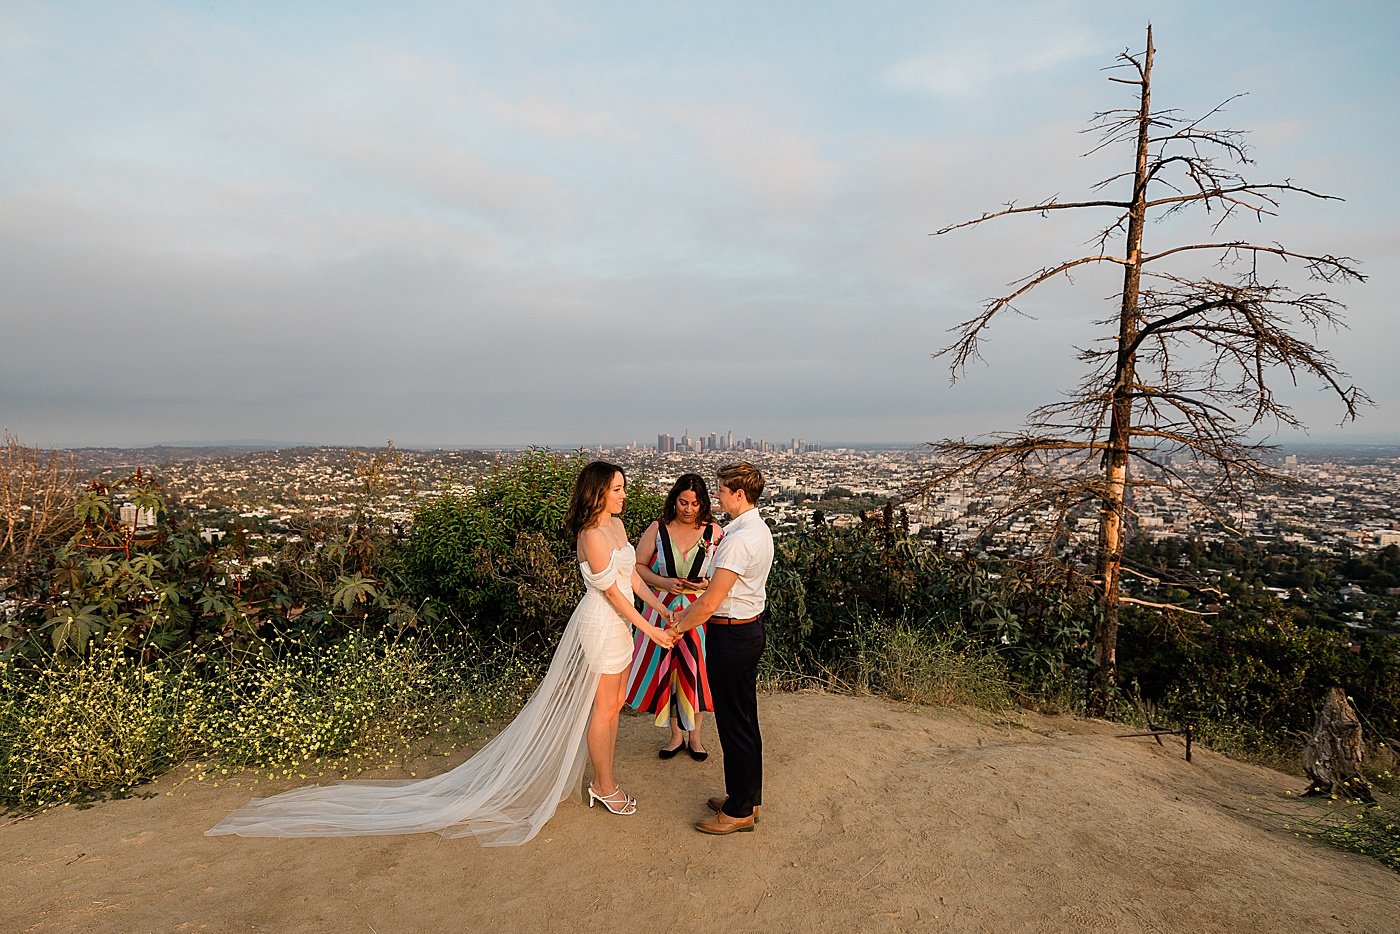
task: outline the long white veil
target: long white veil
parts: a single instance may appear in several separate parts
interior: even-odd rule
[[[566,796],[581,801],[582,772],[586,754],[585,731],[600,675],[587,664],[580,640],[580,623],[587,599],[572,614],[545,677],[515,719],[475,755],[451,771],[432,778],[406,781],[348,781],[293,790],[270,798],[256,799],[231,814],[205,834],[274,837],[385,835],[434,831],[450,838],[473,834],[483,846],[521,845],[534,837]]]

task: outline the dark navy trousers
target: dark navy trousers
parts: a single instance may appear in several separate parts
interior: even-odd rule
[[[727,800],[723,812],[735,818],[751,817],[754,807],[762,803],[762,741],[759,727],[756,692],[758,663],[766,644],[764,621],[761,615],[755,622],[740,624],[711,624],[706,626],[706,663],[714,709],[716,727],[723,754]]]

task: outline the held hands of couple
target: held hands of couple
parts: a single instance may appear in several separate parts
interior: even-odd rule
[[[674,622],[675,612],[663,606],[655,608],[657,617],[663,626],[652,628],[646,633],[651,640],[663,648],[671,648],[680,636],[670,628]]]

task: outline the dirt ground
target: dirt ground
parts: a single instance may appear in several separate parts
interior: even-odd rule
[[[150,788],[160,796],[112,801],[85,810],[62,808],[0,828],[0,930],[8,932],[370,932],[859,931],[1372,932],[1400,932],[1400,876],[1372,861],[1299,839],[1259,811],[1289,807],[1281,792],[1301,788],[1300,780],[1201,751],[1187,764],[1179,740],[1115,739],[1116,725],[1033,716],[909,708],[886,700],[811,693],[760,698],[766,748],[765,807],[757,832],[710,838],[690,829],[708,795],[723,791],[717,740],[709,762],[655,758],[665,734],[643,717],[624,717],[619,738],[619,779],[641,802],[637,815],[617,818],[567,801],[537,839],[517,848],[480,848],[471,838],[448,840],[435,835],[321,839],[208,838],[201,833],[250,796],[248,788],[163,780]],[[460,762],[461,754],[418,764],[419,775]],[[261,784],[258,796],[293,786]]]

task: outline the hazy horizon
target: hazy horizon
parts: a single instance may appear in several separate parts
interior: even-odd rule
[[[245,439],[216,441],[181,441],[134,445],[79,445],[57,448],[66,451],[116,450],[141,451],[160,449],[217,449],[263,451],[328,448],[370,450],[382,449],[386,444],[347,444]],[[519,451],[541,449],[564,452],[588,448],[625,446],[632,441],[606,441],[563,443],[542,442],[531,444],[393,444],[396,449],[408,451]],[[1291,441],[1274,445],[1280,453],[1302,453],[1319,450],[1351,450],[1394,449],[1400,452],[1400,441]],[[813,439],[803,439],[820,445],[826,450],[843,448],[853,450],[917,450],[927,442],[867,442]],[[716,452],[742,454],[742,450]]]

